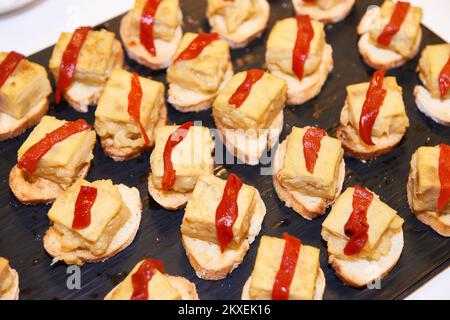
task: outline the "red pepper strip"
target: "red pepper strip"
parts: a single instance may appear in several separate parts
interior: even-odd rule
[[[219,39],[219,35],[216,33],[200,33],[178,56],[175,60],[174,64],[179,61],[195,59],[203,50],[207,46],[211,43]]]
[[[75,204],[74,218],[72,224],[72,229],[84,229],[88,227],[91,223],[91,210],[94,204],[97,197],[97,189],[93,187],[85,186],[81,186],[80,191],[77,197]]]
[[[444,98],[448,91],[450,86],[450,56],[446,64],[441,71],[438,79],[441,96],[441,99],[445,99]]]
[[[238,195],[243,183],[235,174],[230,174],[227,180],[222,198],[216,210],[216,215],[215,220],[217,237],[220,245],[221,251],[224,252],[228,245],[233,239],[233,231],[232,229],[238,215],[238,208],[237,201]]]
[[[303,2],[311,3],[315,3],[317,1],[315,0],[303,0]]]
[[[292,281],[294,277],[296,267],[302,243],[301,240],[288,234],[289,233],[283,233],[283,239],[286,239],[282,260],[279,269],[276,276],[272,291],[272,300],[289,300],[289,292]]]
[[[0,65],[0,88],[3,86],[6,81],[14,71],[22,60],[26,57],[25,56],[21,54],[14,51],[10,51]]]
[[[237,109],[243,104],[249,95],[251,91],[253,85],[262,78],[264,74],[264,70],[252,69],[247,71],[246,79],[244,81],[237,89],[234,93],[229,100],[229,104],[234,105]]]
[[[139,126],[143,138],[146,146],[150,145],[150,141],[147,134],[145,129],[140,119],[140,112],[143,93],[140,83],[139,76],[137,73],[132,73],[131,78],[131,89],[129,93],[128,100],[128,113],[132,118]]]
[[[374,145],[372,138],[372,130],[380,109],[384,101],[387,91],[383,87],[384,75],[386,71],[385,69],[381,69],[374,73],[366,95],[366,98],[362,108],[359,124],[359,132],[360,136],[364,143],[368,145]]]
[[[164,266],[162,260],[147,258],[141,265],[136,272],[132,276],[131,281],[132,279],[133,292],[130,300],[148,300],[148,285],[153,275],[157,270],[162,273],[164,273]]]
[[[292,65],[293,71],[300,80],[302,80],[304,75],[304,65],[308,56],[310,48],[310,44],[314,36],[314,30],[312,26],[310,16],[308,15],[296,15],[297,24],[298,28],[296,41],[293,52],[293,56]]]
[[[447,205],[450,199],[450,146],[445,144],[440,144],[439,168],[438,168],[440,184],[440,192],[438,200],[437,209],[438,212],[443,210]]]
[[[407,14],[410,7],[410,3],[406,2],[398,1],[395,6],[393,13],[389,22],[384,28],[377,40],[378,44],[385,46],[387,46],[391,43],[392,39],[395,35],[400,29],[403,22]]]
[[[65,90],[71,86],[73,79],[75,75],[76,67],[78,61],[78,57],[82,47],[89,33],[93,29],[90,27],[80,27],[73,33],[72,37],[63,54],[60,67],[55,96],[56,103],[59,104],[61,100],[61,97]]]
[[[313,174],[315,166],[321,146],[321,141],[323,137],[327,135],[327,133],[325,130],[318,128],[309,128],[306,132],[303,137],[303,150],[306,168],[312,174]]]
[[[349,256],[361,252],[368,239],[368,233],[369,226],[367,222],[367,211],[373,199],[373,194],[357,185],[355,188],[353,196],[353,210],[349,218],[344,227],[345,234],[350,238],[344,249],[344,253]]]
[[[173,165],[171,158],[173,149],[180,143],[181,143],[188,133],[190,128],[194,123],[192,120],[183,124],[170,135],[166,143],[163,154],[164,168],[164,173],[162,179],[162,189],[166,191],[173,187],[176,177],[176,170],[174,170]]]
[[[78,120],[73,122],[68,122],[53,131],[49,133],[42,139],[28,149],[21,158],[18,163],[18,169],[24,169],[30,173],[35,172],[39,160],[56,144],[77,133],[87,130],[92,127],[82,119]]]
[[[146,49],[152,56],[156,56],[156,48],[154,42],[153,29],[155,20],[156,12],[162,0],[148,0],[144,8],[141,16],[140,25],[140,40],[143,45]]]

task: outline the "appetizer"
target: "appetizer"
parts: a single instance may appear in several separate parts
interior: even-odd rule
[[[72,108],[80,112],[87,112],[89,106],[97,104],[98,100],[104,89],[105,84],[111,73],[114,68],[122,68],[124,61],[124,54],[119,40],[115,39],[114,33],[105,30],[95,31],[90,27],[80,27],[72,33],[65,32],[61,34],[58,41],[55,46],[49,63],[49,67],[55,79],[57,86],[55,96],[56,103],[59,104],[63,96]]]
[[[34,129],[18,151],[18,164],[11,169],[9,180],[9,184],[12,192],[21,203],[26,204],[51,203],[78,179],[83,178],[87,175],[93,157],[93,151],[96,140],[96,136],[90,125],[81,119],[71,122],[57,119],[51,116],[44,116],[41,121]]]
[[[410,170],[407,187],[408,200],[411,210],[422,223],[428,225],[441,235],[446,237],[450,237],[450,146],[445,144],[441,144],[434,147],[419,147],[417,151],[413,154],[410,165]]]
[[[228,44],[224,41],[220,39],[218,33],[186,33],[183,37],[176,51],[174,60],[167,71],[167,79],[169,84],[168,97],[168,102],[176,109],[182,112],[196,112],[208,109],[216,97],[218,93],[224,86],[233,74],[233,67],[231,61]]]
[[[147,258],[137,264],[124,280],[105,296],[105,300],[199,300],[197,293],[195,284],[183,277],[177,276],[171,276],[165,273],[163,262],[157,259]]]
[[[150,158],[151,173],[149,174],[148,185],[149,193],[156,202],[166,209],[171,210],[176,210],[185,206],[200,176],[213,174],[214,166],[214,160],[212,154],[214,147],[214,142],[211,136],[208,128],[200,126],[194,126],[194,122],[190,121],[178,126],[174,125],[157,128],[155,134],[156,139],[155,146]]]
[[[378,196],[370,191],[359,186],[349,188],[338,197],[329,214],[322,225],[322,238],[327,242],[328,252],[328,261],[335,270],[338,277],[346,284],[355,287],[361,287],[385,277],[396,264],[401,254],[403,247],[403,233],[402,228],[403,220],[396,211],[380,200]]]
[[[386,70],[382,69],[375,72],[373,75],[370,83],[361,83],[347,86],[347,97],[340,116],[340,125],[336,133],[337,138],[341,140],[344,148],[348,155],[362,160],[374,158],[378,156],[389,152],[399,144],[405,134],[409,124],[409,120],[406,113],[402,95],[402,89],[397,83],[395,77],[384,77]]]
[[[298,15],[298,16],[278,21],[271,32],[267,43],[266,58],[267,67],[271,73],[287,81],[288,85],[288,104],[299,105],[317,96],[333,68],[332,47],[326,43],[324,28],[324,24],[311,19],[309,15]]]
[[[279,146],[276,153],[273,169],[273,183],[279,198],[289,207],[306,219],[311,220],[323,214],[328,206],[334,202],[341,192],[345,176],[345,163],[343,157],[344,153],[340,140],[330,137],[323,129],[312,127],[298,128],[294,126],[289,136]]]
[[[142,77],[135,73],[130,73],[122,69],[118,69],[113,71],[109,79],[106,84],[105,89],[99,101],[95,114],[95,128],[101,140],[101,144],[105,153],[116,161],[122,161],[131,159],[140,155],[144,150],[149,148],[154,145],[154,133],[157,128],[165,125],[167,120],[167,109],[165,104],[164,91],[164,84]]]
[[[282,239],[274,237],[264,236],[261,239],[253,271],[243,288],[242,297],[243,300],[322,300],[326,285],[324,273],[320,267],[320,249],[311,246],[303,245],[301,240],[284,232]]]
[[[229,44],[231,48],[243,48],[254,39],[260,36],[266,27],[270,16],[270,6],[267,0],[208,0],[207,7],[207,15],[212,31],[217,33]]]
[[[120,26],[120,34],[129,57],[141,64],[149,68],[156,70],[167,68],[171,62],[178,44],[182,37],[182,12],[180,8],[179,0],[136,0],[134,6],[131,11],[122,18]]]
[[[272,148],[277,141],[282,130],[284,121],[283,112],[285,106],[287,87],[286,82],[282,79],[258,69],[252,69],[234,75],[215,100],[213,104],[213,117],[220,136],[229,151],[241,161],[246,164],[257,165],[261,156],[266,148]]]
[[[69,265],[82,265],[86,263],[105,261],[126,248],[132,243],[139,227],[141,216],[142,206],[138,189],[122,185],[114,185],[111,180],[99,180],[91,183],[87,181],[80,179],[66,190],[63,194],[58,197],[47,214],[52,224],[45,234],[43,240],[45,249],[53,258],[53,263],[63,261]]]
[[[19,300],[19,276],[16,270],[12,269],[9,264],[9,261],[4,258],[0,257],[0,300]]]
[[[13,51],[8,53],[4,52],[0,52],[0,141],[10,139],[20,135],[27,129],[39,122],[42,117],[48,110],[49,101],[48,98],[52,91],[45,68],[26,59],[22,54]]]
[[[251,244],[259,233],[266,211],[265,205],[257,189],[243,183],[235,174],[230,174],[226,182],[212,175],[200,177],[186,208],[181,228],[182,242],[189,260],[198,277],[205,280],[218,280],[226,278],[243,260]]]
[[[424,86],[415,86],[414,93],[419,110],[436,122],[446,126],[450,126],[450,44],[446,44],[427,45],[422,53],[418,66],[419,76]]]
[[[357,27],[357,32],[361,37],[358,43],[359,51],[365,63],[375,69],[386,68],[386,69],[397,68],[413,58],[418,52],[422,37],[422,33],[420,25],[423,13],[421,8],[413,6],[408,2],[400,1],[394,2],[390,0],[386,0],[381,7],[375,5],[370,6]]]
[[[293,5],[296,12],[296,14],[308,14],[314,19],[324,23],[335,23],[340,21],[344,19],[350,12],[355,4],[356,0],[292,0]]]

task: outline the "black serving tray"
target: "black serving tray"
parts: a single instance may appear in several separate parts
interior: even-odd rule
[[[49,225],[47,217],[48,205],[23,206],[13,196],[8,187],[9,170],[16,164],[17,150],[29,134],[30,130],[19,138],[0,143],[0,256],[5,256],[20,273],[21,299],[101,299],[122,280],[138,261],[148,256],[163,259],[168,273],[183,276],[195,282],[201,299],[240,299],[242,287],[252,271],[260,237],[254,242],[242,264],[224,281],[206,281],[198,279],[190,265],[180,242],[180,226],[184,210],[169,212],[162,209],[149,197],[147,190],[147,178],[149,171],[149,152],[129,162],[117,163],[105,157],[97,141],[93,165],[88,176],[89,180],[111,178],[115,182],[138,187],[143,203],[142,223],[135,240],[127,249],[108,261],[81,267],[81,290],[69,290],[66,285],[68,267],[61,263],[51,266],[51,259],[43,249],[42,238]],[[405,219],[404,230],[405,246],[399,262],[388,276],[381,281],[381,289],[356,289],[344,286],[327,263],[326,244],[321,240],[320,231],[324,217],[308,222],[283,205],[274,192],[271,176],[260,175],[260,168],[241,165],[218,165],[217,173],[235,172],[247,183],[254,185],[259,189],[267,207],[267,214],[260,234],[278,236],[287,231],[301,238],[303,242],[321,248],[321,266],[328,281],[324,299],[396,299],[405,297],[412,289],[421,285],[429,276],[447,267],[450,254],[450,239],[442,237],[416,219],[409,209],[406,198],[406,183],[411,156],[418,146],[450,143],[450,129],[436,124],[417,111],[412,92],[419,80],[415,71],[418,58],[387,74],[396,76],[403,89],[405,103],[411,125],[402,143],[392,152],[375,160],[364,163],[346,157],[346,174],[345,187],[362,184],[378,194]],[[285,110],[285,122],[282,140],[290,131],[292,126],[318,125],[334,135],[346,94],[345,87],[350,84],[368,81],[373,71],[363,63],[357,49],[356,26],[369,4],[380,4],[381,1],[358,0],[356,6],[343,22],[326,27],[327,41],[333,46],[335,67],[319,96],[301,106],[288,106]],[[268,35],[268,31],[245,49],[231,51],[235,71],[264,66],[265,45]],[[205,15],[206,1],[202,0],[181,1],[184,14],[184,30],[197,32],[210,30]],[[182,123],[188,120],[201,120],[207,127],[214,127],[210,111],[183,114],[169,108],[170,123]],[[58,106],[52,103],[49,113],[59,118],[70,120],[82,118],[93,124],[93,107],[88,114],[77,113],[65,104]],[[290,1],[272,0],[269,31],[277,20],[295,15]],[[148,77],[165,82],[165,71],[153,72],[127,59],[126,67]],[[47,67],[52,49],[48,48],[31,56],[31,60]],[[422,45],[444,42],[424,27]],[[100,26],[118,34],[120,16]]]

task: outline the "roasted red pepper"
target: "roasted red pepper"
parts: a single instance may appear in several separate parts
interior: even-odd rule
[[[136,73],[132,73],[131,78],[131,89],[129,93],[128,100],[128,112],[134,121],[134,122],[138,124],[145,144],[147,147],[150,143],[150,141],[147,134],[145,129],[140,119],[140,112],[143,94],[143,92],[140,84],[139,75]]]
[[[233,226],[238,216],[238,208],[237,201],[239,193],[243,183],[235,174],[230,174],[227,180],[222,198],[216,210],[216,215],[215,220],[217,237],[220,245],[221,251],[224,252],[228,245],[233,239]]]
[[[344,227],[345,235],[349,237],[349,240],[344,249],[344,253],[350,256],[359,253],[364,247],[368,239],[368,234],[369,226],[367,222],[367,211],[373,199],[373,194],[357,185],[354,190],[352,206],[353,210],[349,218]]]
[[[174,170],[173,165],[171,158],[173,149],[180,143],[182,142],[188,133],[190,128],[194,123],[192,120],[183,124],[170,135],[166,143],[163,154],[164,169],[164,173],[162,179],[162,189],[166,191],[173,187],[176,179],[176,170]]]
[[[178,56],[175,60],[174,63],[185,60],[189,60],[194,59],[202,52],[204,48],[213,42],[220,39],[218,33],[200,33]]]
[[[392,39],[399,30],[407,15],[408,11],[410,7],[410,3],[406,2],[398,1],[395,6],[394,11],[388,24],[384,28],[377,40],[378,44],[385,46],[387,46],[391,43]]]
[[[62,95],[72,84],[73,80],[75,76],[76,68],[80,51],[89,33],[93,29],[90,27],[80,27],[73,33],[72,37],[63,54],[60,67],[59,74],[57,81],[57,86],[55,96],[56,103],[59,104],[61,100]]]
[[[6,81],[11,75],[15,70],[19,64],[25,57],[25,56],[21,54],[14,51],[11,51],[0,64],[0,88],[3,86]]]
[[[367,92],[365,101],[363,105],[360,117],[359,126],[359,132],[360,136],[364,143],[368,145],[374,145],[372,138],[372,130],[380,109],[384,101],[387,91],[383,87],[384,75],[386,71],[385,69],[381,69],[374,73]]]
[[[243,104],[249,95],[254,84],[261,79],[264,75],[264,70],[256,69],[251,69],[247,71],[246,78],[243,83],[239,86],[235,92],[229,100],[229,104],[234,105],[237,109]]]
[[[272,300],[289,300],[289,292],[292,281],[294,277],[300,251],[302,243],[301,240],[288,234],[289,233],[283,233],[283,239],[285,239],[285,245],[281,263],[275,279],[272,291]]]
[[[39,141],[28,149],[21,158],[18,163],[18,169],[24,169],[30,173],[32,173],[36,170],[38,162],[54,145],[77,133],[87,130],[91,128],[91,126],[83,120],[79,118],[79,120],[72,122],[68,122],[51,132],[46,135],[43,139]]]
[[[158,270],[159,272],[164,273],[164,266],[162,261],[155,259],[147,258],[141,265],[136,272],[132,275],[131,279],[133,288],[133,292],[130,300],[148,300],[149,296],[148,295],[148,286],[149,282],[152,278],[153,274]]]
[[[450,85],[450,56],[447,62],[442,69],[439,75],[438,81],[441,95],[441,99],[444,99],[449,89]]]
[[[303,137],[303,150],[306,168],[313,175],[315,165],[318,158],[318,154],[320,150],[321,146],[321,142],[322,138],[326,136],[327,132],[323,129],[311,127],[306,132]]]
[[[447,205],[450,199],[450,146],[445,144],[441,144],[440,147],[439,166],[438,168],[440,184],[440,192],[438,200],[437,209],[438,212],[443,210]]]
[[[97,189],[93,187],[87,186],[81,186],[80,190],[75,203],[74,218],[72,224],[72,229],[84,229],[90,226],[91,222],[91,210],[96,200],[97,196]]]
[[[140,23],[140,40],[142,44],[151,55],[154,56],[157,54],[156,49],[154,42],[154,37],[153,32],[155,20],[156,12],[162,0],[147,0],[147,1],[142,13]]]
[[[298,79],[302,80],[304,75],[304,66],[309,53],[310,48],[310,44],[314,36],[314,30],[312,26],[310,16],[308,15],[297,15],[295,18],[297,22],[298,29],[297,30],[297,35],[296,42],[294,47],[293,54],[292,66],[294,74],[298,77]]]

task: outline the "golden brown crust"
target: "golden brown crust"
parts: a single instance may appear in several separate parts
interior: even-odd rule
[[[13,280],[13,284],[11,288],[6,292],[2,295],[0,296],[0,300],[18,300],[19,298],[20,289],[19,286],[19,276],[16,270],[11,268],[10,267],[10,272],[12,275],[14,279]]]
[[[183,193],[172,191],[166,192],[158,189],[153,185],[151,175],[150,173],[148,180],[148,189],[149,193],[154,200],[160,205],[167,210],[174,211],[178,210],[185,207],[187,203],[189,198],[192,194],[192,192],[187,193]]]
[[[310,15],[314,19],[320,21],[326,24],[336,23],[346,18],[352,9],[354,5],[356,0],[346,0],[339,4],[335,7],[329,10],[323,10],[320,8],[308,6],[305,7],[302,0],[293,0],[293,5],[295,10],[297,14],[306,14]]]

